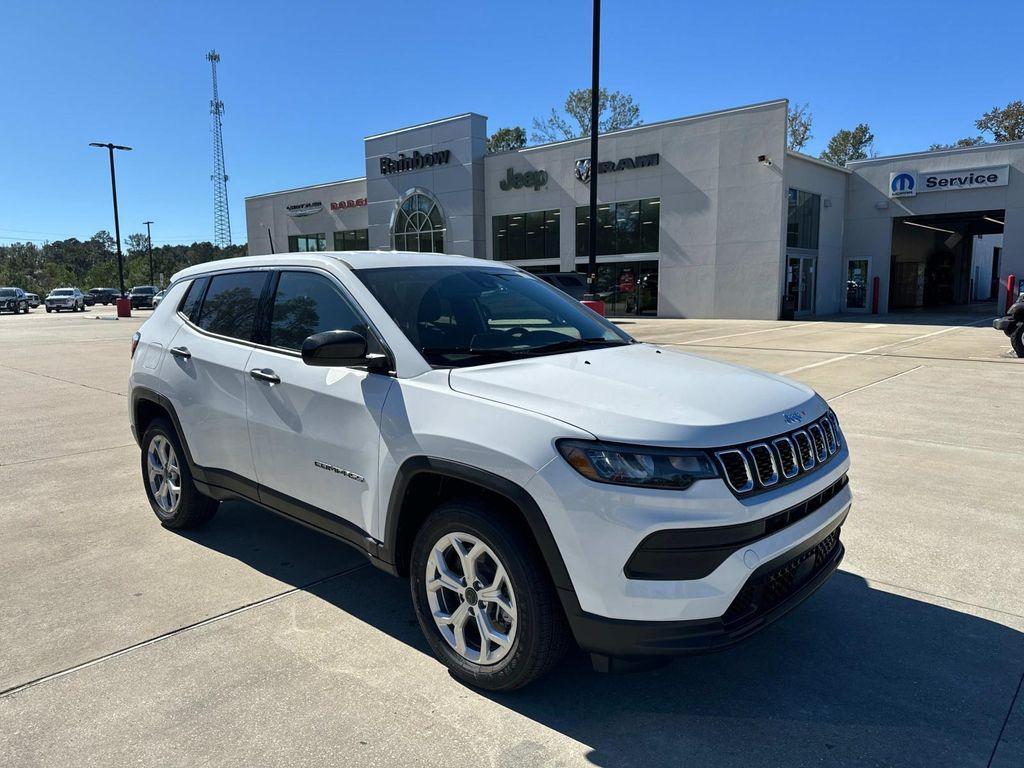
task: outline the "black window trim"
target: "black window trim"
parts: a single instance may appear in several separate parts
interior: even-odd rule
[[[261,272],[270,273],[276,268],[264,266],[249,266],[230,269],[199,273],[185,279],[194,280],[209,278],[199,305],[201,314],[202,306],[206,299],[211,284],[215,277],[237,273],[252,272]],[[181,311],[181,303],[179,303],[178,316],[193,330],[203,335],[216,339],[251,347],[261,346],[255,342],[214,333],[202,328],[195,322]],[[268,281],[265,277],[263,288],[261,292],[260,301],[265,294]],[[258,302],[257,307],[257,317],[254,321],[254,333],[258,322],[260,307]]]

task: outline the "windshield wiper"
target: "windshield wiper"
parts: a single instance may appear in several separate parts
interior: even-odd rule
[[[569,351],[579,349],[585,349],[606,346],[623,346],[628,344],[628,341],[609,339],[602,337],[589,338],[570,339],[532,348],[527,352],[530,354],[543,354],[552,352]]]

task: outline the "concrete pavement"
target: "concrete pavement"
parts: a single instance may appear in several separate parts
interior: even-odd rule
[[[1006,338],[972,319],[896,316],[803,322],[629,320],[622,326],[640,338],[792,376],[816,387],[837,410],[853,455],[854,509],[843,531],[848,553],[841,570],[822,591],[784,621],[730,652],[682,660],[656,672],[611,678],[593,674],[580,653],[524,692],[487,696],[456,683],[430,654],[413,617],[406,584],[374,570],[355,552],[246,504],[226,504],[209,527],[184,536],[160,528],[146,504],[125,411],[128,341],[140,320],[101,321],[88,314],[0,316],[0,692],[0,759],[6,765],[450,765],[461,760],[480,765],[723,766],[831,765],[1014,766],[1024,763],[1024,528],[1019,507],[1024,439],[1017,423],[1024,412],[1024,362],[1008,356]]]

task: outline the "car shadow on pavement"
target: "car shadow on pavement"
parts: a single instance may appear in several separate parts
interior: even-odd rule
[[[586,654],[574,652],[554,671],[519,692],[480,695],[587,746],[590,764],[601,766],[674,766],[923,765],[987,765],[1024,669],[1024,634],[997,622],[874,588],[861,577],[840,570],[819,592],[785,618],[737,647],[718,653],[677,659],[667,668],[627,675],[601,675],[592,671]],[[430,653],[415,620],[405,583],[369,566],[337,578],[318,580],[364,559],[349,548],[250,505],[234,504],[210,526],[187,534],[190,539],[300,588],[426,655]],[[547,762],[541,746],[521,743],[508,764],[540,765]],[[1020,766],[1024,755],[1009,756],[1001,748],[999,758]]]

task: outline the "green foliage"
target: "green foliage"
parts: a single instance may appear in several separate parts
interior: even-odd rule
[[[993,107],[974,123],[979,130],[992,134],[996,142],[1018,141],[1024,139],[1024,102],[1017,100],[1009,103],[1004,107]]]
[[[565,117],[552,107],[550,115],[544,119],[534,118],[532,139],[537,142],[546,142],[566,140],[590,135],[592,98],[590,89],[578,89],[570,91],[564,105]],[[598,128],[601,133],[638,126],[642,123],[639,106],[635,104],[632,97],[619,91],[609,92],[604,87],[599,90],[599,111]]]
[[[85,242],[74,238],[37,245],[33,243],[15,243],[0,246],[0,285],[11,285],[44,296],[52,289],[64,286],[76,286],[84,290],[94,287],[118,287],[115,241],[107,232],[101,231]],[[214,260],[247,255],[246,245],[234,245],[223,248],[205,242],[188,245],[154,246],[153,251],[154,277],[162,288],[174,273],[187,266]],[[125,242],[125,288],[149,282],[148,242],[145,235],[130,235]]]
[[[813,117],[809,110],[809,104],[792,103],[787,114],[787,148],[799,152],[813,136],[810,131]]]
[[[851,161],[869,158],[872,148],[874,137],[867,123],[860,123],[852,130],[843,129],[839,131],[830,139],[826,149],[821,153],[820,158],[835,165],[842,166]]]
[[[527,138],[525,129],[519,126],[511,127],[501,128],[496,131],[487,139],[486,150],[490,153],[522,149],[527,143]]]
[[[962,138],[951,144],[943,144],[939,143],[933,144],[929,147],[929,151],[933,151],[960,148],[964,148],[978,146],[982,145],[986,143],[984,137],[980,136],[968,137]]]

